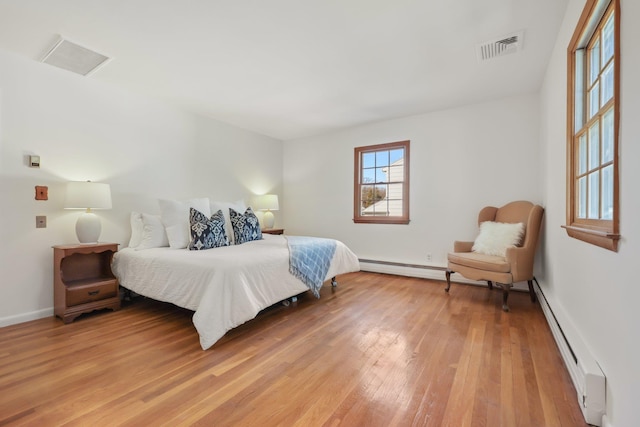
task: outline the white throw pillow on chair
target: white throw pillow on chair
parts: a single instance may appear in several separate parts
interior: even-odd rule
[[[505,257],[507,247],[514,247],[520,244],[524,231],[524,223],[503,223],[486,221],[480,224],[480,233],[476,239],[472,248],[472,251],[488,255],[499,256]]]

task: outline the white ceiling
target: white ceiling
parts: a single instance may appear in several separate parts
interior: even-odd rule
[[[519,94],[538,91],[568,0],[56,0],[0,0],[0,48],[38,61],[60,36],[114,58],[111,62],[88,77],[160,98],[182,108],[286,141],[370,122],[422,113]],[[476,45],[524,29],[523,51],[481,63],[476,58]]]

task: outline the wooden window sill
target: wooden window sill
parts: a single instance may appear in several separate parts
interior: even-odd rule
[[[620,235],[604,231],[590,229],[577,226],[567,225],[563,225],[562,228],[564,228],[569,236],[606,249],[617,252],[618,248],[618,242],[621,236]]]

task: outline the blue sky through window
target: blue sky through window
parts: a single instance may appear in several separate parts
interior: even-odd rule
[[[404,153],[404,149],[395,149],[393,150],[387,150],[363,153],[362,158],[363,167],[362,174],[363,183],[388,182],[388,174],[382,170],[385,169],[395,162],[403,158]]]

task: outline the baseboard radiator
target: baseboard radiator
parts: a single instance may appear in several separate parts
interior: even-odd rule
[[[359,259],[361,270],[364,271],[413,277],[444,281],[446,280],[445,274],[446,266],[425,265],[404,263],[398,262],[377,260],[365,259]],[[451,276],[451,282],[471,284],[483,286],[487,286],[487,282],[476,281],[467,279],[457,273]],[[529,292],[526,282],[514,284],[512,290]]]
[[[535,290],[541,306],[574,385],[581,410],[587,423],[597,426],[602,426],[602,422],[605,411],[605,393],[606,377],[595,359],[583,343],[577,337],[570,342],[559,323],[540,287],[536,282]],[[564,328],[571,327],[565,324]],[[577,334],[569,334],[573,337]]]
[[[576,390],[579,404],[587,423],[597,426],[602,426],[605,409],[605,376],[597,362],[585,345],[578,338],[574,338],[571,344],[565,334],[542,291],[536,281],[535,291],[562,357],[568,370]],[[445,280],[444,273],[447,267],[410,264],[404,263],[365,259],[360,259],[361,269],[366,271],[439,280]],[[480,282],[467,280],[457,275],[455,281],[464,283],[479,284]],[[513,289],[528,291],[526,283],[521,287],[519,282]],[[566,334],[572,336],[579,336],[576,334]],[[565,329],[572,326],[564,325]]]

